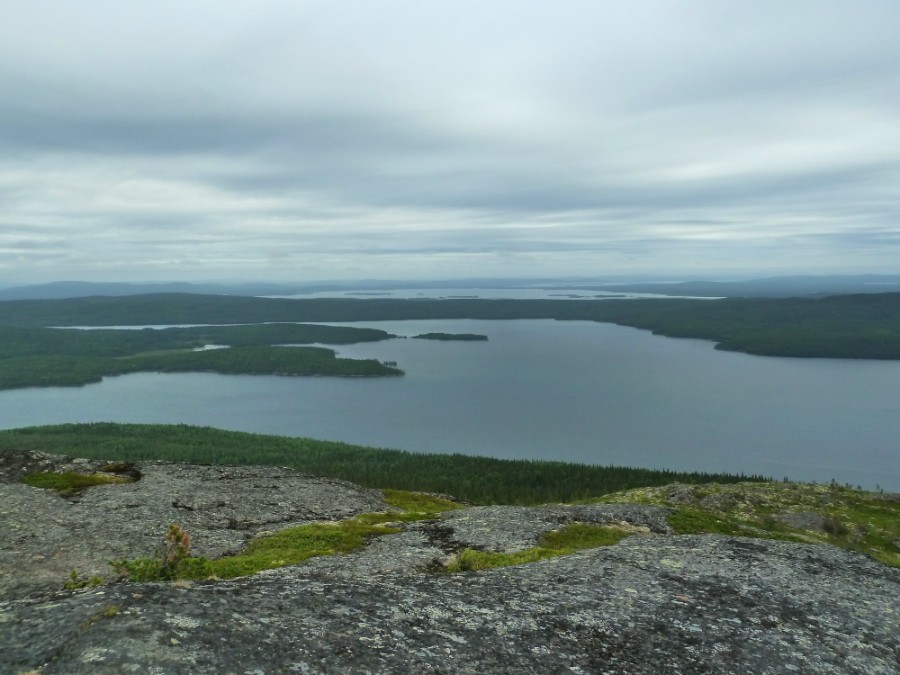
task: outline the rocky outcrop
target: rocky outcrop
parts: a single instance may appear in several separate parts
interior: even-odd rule
[[[59,588],[74,568],[80,575],[112,577],[109,560],[153,556],[157,554],[169,523],[177,523],[191,534],[193,553],[212,559],[237,550],[258,533],[313,521],[344,519],[360,513],[389,509],[380,492],[335,479],[308,476],[287,468],[236,466],[203,466],[150,461],[112,468],[138,479],[130,483],[93,486],[65,499],[51,490],[32,488],[19,482],[28,473],[43,471],[93,473],[109,467],[108,462],[31,452],[0,454],[0,598]]]
[[[896,673],[900,667],[900,571],[836,547],[712,535],[675,536],[667,529],[665,508],[618,504],[578,507],[477,507],[448,513],[440,520],[413,523],[353,554],[316,558],[307,563],[228,581],[112,585],[66,593],[35,586],[0,604],[0,672],[81,673],[699,673]],[[14,484],[0,486],[5,491],[29,490],[68,505],[60,511],[36,511],[30,526],[37,541],[43,529],[40,519],[103,502],[116,490],[134,489],[155,472],[180,478],[159,478],[194,506],[196,539],[220,531],[223,520],[204,505],[225,500],[240,517],[266,512],[265,498],[249,499],[246,512],[234,498],[216,497],[215,487],[245,482],[263,495],[279,486],[273,509],[277,519],[296,512],[299,522],[322,510],[346,508],[348,512],[385,508],[377,494],[342,483],[271,469],[191,467],[141,463],[141,480],[134,484],[88,488],[75,504],[46,492]],[[572,522],[616,523],[636,533],[618,544],[519,566],[455,574],[424,571],[462,546],[513,552],[533,545],[542,533]],[[211,484],[192,492],[181,479],[190,474]],[[57,542],[68,520],[51,527],[50,541]],[[312,484],[328,504],[310,502]],[[4,523],[11,512],[3,492]],[[17,575],[28,576],[27,566],[19,565]]]

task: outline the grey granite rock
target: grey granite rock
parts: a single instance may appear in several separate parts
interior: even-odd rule
[[[62,498],[53,491],[30,487],[17,482],[24,474],[35,470],[78,471],[89,474],[105,463],[37,453],[0,453],[0,594],[0,598],[60,587],[73,568],[85,576],[97,575],[112,577],[109,560],[157,555],[169,523],[177,523],[191,534],[193,553],[214,558],[239,549],[255,534],[313,521],[344,519],[360,513],[389,509],[380,492],[335,479],[308,476],[287,468],[267,467],[204,466],[145,461],[134,465],[141,478],[133,483],[92,486],[73,498]]]
[[[189,585],[121,585],[38,601],[21,600],[0,605],[0,670],[7,673],[39,668],[41,673],[450,673],[897,673],[900,644],[900,573],[856,554],[831,547],[711,536],[634,536],[617,545],[516,567],[453,575],[425,574],[408,570],[383,573],[336,574],[334,570],[309,566],[280,569],[237,580]]]
[[[535,546],[542,534],[549,531],[559,529],[572,522],[619,526],[637,532],[667,533],[671,531],[665,519],[671,511],[661,507],[624,504],[608,505],[519,507],[503,506],[474,507],[458,511],[449,512],[439,527],[453,529],[452,538],[455,544],[476,549],[507,552],[519,551]]]
[[[161,518],[161,529],[173,515],[194,532],[209,555],[241,542],[227,533],[245,535],[294,523],[386,508],[377,492],[279,469],[203,467],[141,463],[138,483],[90,488],[74,501],[15,483],[17,468],[6,469],[0,504],[3,520],[0,561],[5,597],[0,603],[0,672],[56,674],[107,673],[545,673],[885,673],[900,673],[900,570],[835,547],[709,535],[673,536],[665,522],[666,509],[626,504],[588,506],[478,507],[447,513],[442,520],[408,524],[402,532],[375,539],[366,549],[228,581],[155,584],[115,584],[75,592],[50,591],[53,572],[64,573],[97,546],[131,557],[138,546],[154,547],[163,529],[146,542],[140,533]],[[615,523],[637,533],[615,545],[519,566],[449,575],[424,571],[463,546],[510,552],[533,546],[541,534],[573,522]],[[54,550],[55,567],[44,560],[25,565],[22,556]],[[17,588],[8,578],[40,579]],[[249,524],[247,529],[234,529],[229,519]]]

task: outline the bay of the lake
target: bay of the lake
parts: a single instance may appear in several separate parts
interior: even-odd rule
[[[716,351],[708,341],[662,338],[645,331],[594,322],[436,320],[345,324],[379,328],[404,337],[433,332],[486,334],[489,342],[451,342],[405,339],[336,347],[341,356],[396,361],[407,375],[393,378],[302,378],[200,374],[137,374],[111,378],[80,388],[36,388],[0,392],[0,428],[71,422],[103,421],[189,424],[281,435],[302,436],[408,450],[689,470],[724,471],[821,482],[831,481],[900,492],[900,363],[883,361],[774,358]]]

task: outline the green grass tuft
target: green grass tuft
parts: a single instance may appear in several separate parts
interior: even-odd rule
[[[621,527],[595,525],[580,523],[574,523],[561,530],[546,533],[541,539],[540,546],[568,552],[585,549],[617,544],[621,539],[635,532]]]
[[[467,548],[458,553],[445,567],[446,571],[452,573],[464,571],[473,571],[524,564],[572,553],[576,551],[603,546],[613,545],[635,532],[618,527],[583,524],[572,524],[562,530],[546,533],[539,542],[538,546],[522,551],[510,553],[482,551]]]
[[[406,512],[424,514],[434,514],[444,511],[462,508],[461,504],[448,499],[425,493],[393,489],[387,489],[383,491],[385,501],[389,504]]]
[[[51,472],[31,473],[26,475],[21,479],[22,483],[34,487],[54,490],[64,496],[71,496],[80,492],[88,487],[107,484],[117,484],[133,482],[133,478],[103,472],[87,474],[69,471],[70,472]]]
[[[401,532],[399,528],[386,526],[382,524],[366,524],[352,519],[336,523],[317,523],[289,528],[273,534],[262,536],[252,541],[244,552],[208,562],[208,576],[227,578],[249,575],[267,569],[297,564],[314,557],[342,553],[348,553],[363,547],[372,537]]]
[[[737,519],[701,509],[686,507],[677,507],[672,515],[668,518],[668,522],[676,534],[705,534],[710,533],[739,536],[755,536],[759,531],[742,523]]]

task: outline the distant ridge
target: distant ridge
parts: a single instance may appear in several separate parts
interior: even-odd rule
[[[503,288],[518,288],[553,282],[555,280],[512,279],[418,280],[410,281],[365,279],[352,281],[283,283],[265,282],[108,282],[62,281],[0,288],[0,301],[19,300],[67,299],[85,297],[114,297],[168,293],[177,293],[203,295],[260,296],[298,295],[306,293],[332,292],[343,293],[350,291],[416,288],[476,288],[480,287]],[[563,279],[563,283],[576,283],[571,279]]]
[[[236,295],[247,296],[294,293],[296,287],[272,284],[237,284],[233,285],[209,283],[170,282],[160,283],[128,283],[106,282],[61,281],[43,284],[20,286],[0,289],[0,300],[62,299],[97,296],[113,297],[157,293],[186,293],[220,295]]]
[[[568,290],[596,290],[647,293],[676,296],[721,297],[773,297],[821,297],[829,295],[892,292],[900,291],[900,275],[869,275],[832,276],[784,276],[735,281],[711,281],[701,280],[666,283],[655,282],[641,283],[636,282],[569,285],[562,287]]]
[[[797,297],[821,297],[829,295],[900,292],[900,275],[802,275],[726,281],[702,280],[680,281],[623,281],[606,278],[582,279],[481,279],[404,281],[392,280],[368,280],[329,282],[274,283],[266,282],[104,282],[64,281],[0,288],[0,300],[42,300],[87,297],[115,297],[167,293],[243,296],[284,296],[326,292],[345,293],[349,291],[406,289],[413,288],[506,288],[510,289],[537,288],[557,290],[649,293],[667,296],[774,298]]]

